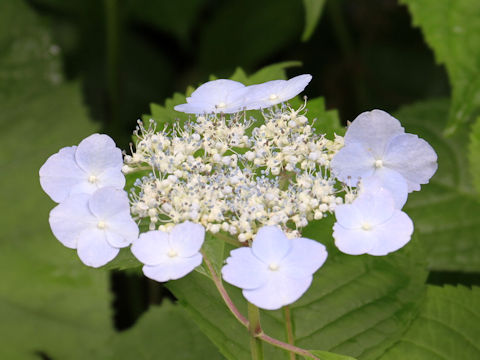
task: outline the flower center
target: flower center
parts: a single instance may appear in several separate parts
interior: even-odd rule
[[[362,224],[361,228],[366,231],[368,231],[372,229],[372,225],[368,223],[366,223],[366,222]]]
[[[223,102],[220,102],[217,106],[217,108],[225,108],[226,106],[227,105]]]
[[[97,182],[97,180],[98,180],[96,176],[92,175],[90,175],[88,179],[89,182],[92,183],[92,184]]]
[[[380,158],[379,160],[376,160],[374,166],[376,167],[374,168],[379,168],[383,167],[383,162]]]
[[[105,229],[106,225],[104,221],[99,221],[97,224],[97,228],[101,230]]]
[[[272,101],[277,99],[278,97],[278,95],[274,94],[272,94],[268,97],[270,98],[268,99]]]
[[[172,258],[177,256],[178,254],[175,250],[171,249],[170,249],[167,254],[168,256],[168,257]]]
[[[277,271],[279,269],[279,265],[275,263],[271,263],[271,265],[270,263],[268,267],[269,269],[269,270],[273,271]]]

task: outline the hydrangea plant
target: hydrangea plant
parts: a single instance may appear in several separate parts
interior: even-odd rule
[[[113,260],[121,248],[131,246],[131,252],[142,263],[145,276],[160,282],[182,278],[202,264],[231,313],[239,322],[250,330],[252,359],[263,359],[261,343],[267,342],[288,352],[319,360],[317,355],[307,350],[268,335],[261,329],[259,309],[272,310],[283,308],[287,330],[291,330],[289,306],[307,293],[314,275],[321,276],[321,268],[328,256],[326,247],[316,240],[303,237],[302,232],[309,223],[336,216],[333,233],[334,243],[344,254],[384,256],[405,246],[412,237],[413,222],[402,209],[408,195],[428,182],[437,169],[437,154],[426,141],[405,132],[399,121],[384,111],[376,110],[362,113],[348,126],[345,136],[335,135],[329,139],[308,115],[308,101],[295,108],[287,102],[303,92],[312,75],[304,74],[288,80],[276,80],[248,86],[234,80],[220,79],[203,84],[188,97],[185,104],[175,106],[175,110],[192,115],[186,123],[162,128],[152,120],[145,123],[140,120],[134,134],[134,146],[122,157],[121,152],[107,135],[93,134],[76,146],[64,148],[49,158],[40,170],[40,183],[47,194],[58,204],[50,213],[50,225],[54,234],[63,245],[77,250],[81,261],[90,267],[100,267]],[[224,260],[220,273],[215,269],[206,246],[206,235],[216,242],[227,242],[233,249]],[[222,281],[240,288],[248,303],[248,316],[243,315],[232,299]],[[131,188],[124,190],[125,175],[134,180]]]

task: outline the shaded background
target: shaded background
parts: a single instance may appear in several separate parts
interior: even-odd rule
[[[409,11],[394,0],[327,1],[318,25],[310,38],[302,42],[302,34],[305,24],[305,11],[301,0],[247,0],[243,1],[199,0],[155,1],[147,0],[28,0],[27,2],[51,29],[53,40],[58,46],[67,80],[81,80],[83,96],[90,117],[100,124],[102,131],[110,134],[121,148],[126,148],[137,118],[149,112],[150,102],[161,103],[175,92],[184,92],[188,85],[197,85],[208,80],[211,73],[221,77],[229,77],[239,65],[249,74],[266,65],[289,60],[298,60],[304,65],[288,69],[289,77],[308,72],[314,76],[306,92],[309,97],[324,96],[329,109],[338,109],[342,121],[353,120],[360,112],[377,108],[392,112],[400,106],[422,99],[449,95],[448,79],[443,67],[435,65],[433,55],[424,42],[420,30],[411,27]],[[172,297],[166,289],[135,274],[117,272],[112,275],[112,288],[114,292],[115,324],[118,329],[128,328],[151,303],[159,303],[165,296]],[[429,280],[434,283],[478,283],[478,277],[453,273],[432,273]]]

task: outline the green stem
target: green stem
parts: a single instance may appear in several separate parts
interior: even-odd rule
[[[251,350],[252,360],[263,360],[263,344],[261,340],[256,336],[262,332],[260,321],[260,313],[258,307],[257,307],[249,302],[248,305],[248,318],[249,322],[250,342],[250,346]]]
[[[286,331],[288,343],[291,345],[294,345],[294,339],[292,323],[290,307],[288,305],[283,307],[284,312],[285,324]],[[292,360],[296,360],[296,358],[295,353],[291,352],[289,352],[289,359]]]
[[[228,243],[237,247],[240,247],[245,245],[226,234],[219,232],[215,234],[215,237],[221,239],[227,243]]]

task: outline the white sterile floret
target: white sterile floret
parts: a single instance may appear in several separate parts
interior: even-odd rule
[[[356,186],[359,180],[372,176],[381,180],[385,187],[394,193],[398,191],[403,192],[406,184],[408,192],[420,190],[420,184],[426,184],[437,170],[437,155],[431,146],[424,140],[413,134],[405,133],[399,121],[384,111],[374,110],[359,115],[348,128],[344,140],[345,145],[333,158],[331,164],[332,170],[338,179],[350,186]]]
[[[289,100],[301,93],[312,79],[312,76],[308,74],[303,74],[287,80],[275,80],[256,85],[252,85],[247,87],[246,97],[245,101],[247,110],[267,108],[272,106]],[[293,121],[292,125],[296,126]]]
[[[230,256],[226,261],[226,265],[222,269],[223,279],[227,282],[243,289],[243,295],[251,303],[263,309],[274,310],[294,302],[302,296],[309,287],[313,279],[313,275],[323,264],[327,257],[327,252],[324,246],[316,241],[304,238],[288,239],[278,226],[264,226],[257,233],[251,247],[244,247],[231,251]]]
[[[202,256],[199,251],[203,243],[205,235],[205,230],[203,226],[187,221],[176,225],[168,232],[158,230],[142,233],[138,239],[132,245],[131,250],[135,257],[144,264],[143,269],[143,273],[149,278],[161,282],[178,279],[185,276],[202,263]]]
[[[112,186],[118,189],[122,189],[125,184],[125,178],[121,170],[123,166],[123,162],[121,150],[117,148],[114,142],[109,136],[101,134],[94,134],[81,141],[78,146],[66,147],[50,157],[41,168],[39,172],[41,185],[44,191],[57,203],[64,201],[69,195],[82,193],[91,194],[101,187]]]
[[[225,79],[217,79],[219,80],[210,81],[200,86],[186,99],[188,103],[178,105],[173,108],[177,111],[191,114],[226,113],[234,113],[240,111],[245,106],[244,99],[245,85],[236,81]]]
[[[353,255],[368,254],[378,256],[386,255],[401,248],[410,241],[413,230],[413,223],[406,213],[403,212],[396,207],[394,199],[389,191],[383,188],[376,188],[362,193],[350,204],[336,206],[335,213],[337,221],[333,228],[333,235],[335,243],[339,250],[347,254]]]
[[[50,213],[49,221],[53,233],[62,244],[69,248],[76,249],[81,261],[90,267],[100,267],[112,260],[118,253],[120,248],[126,247],[131,244],[133,240],[137,238],[139,232],[138,227],[131,217],[129,203],[126,192],[110,187],[105,187],[95,191],[92,195],[86,194],[78,194],[72,195],[53,209]]]

